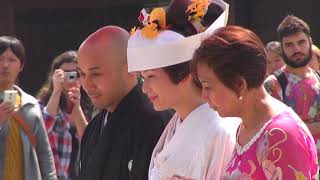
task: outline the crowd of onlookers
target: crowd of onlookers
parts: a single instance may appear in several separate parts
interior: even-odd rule
[[[268,43],[267,43],[265,47],[267,52],[268,57],[267,62],[267,75],[271,75],[272,74],[283,67],[285,64],[284,60],[283,59],[283,52],[281,44],[279,41],[272,41]],[[319,71],[320,67],[320,49],[314,44],[312,44],[312,52],[311,59],[308,65],[310,67],[316,71]]]
[[[25,64],[26,55],[23,43],[18,38],[0,35],[0,180],[67,180],[71,179],[88,180],[170,180],[261,179],[317,179],[319,171],[317,157],[320,153],[320,50],[312,39],[311,30],[306,22],[291,14],[284,18],[275,32],[278,36],[278,40],[263,44],[262,40],[251,30],[238,26],[225,26],[227,17],[228,5],[222,0],[216,0],[212,2],[201,0],[173,0],[167,8],[155,8],[148,14],[144,9],[140,14],[141,27],[132,29],[130,33],[120,27],[114,26],[106,26],[93,33],[84,40],[78,50],[68,50],[54,58],[45,83],[34,98],[23,90],[15,83]]]

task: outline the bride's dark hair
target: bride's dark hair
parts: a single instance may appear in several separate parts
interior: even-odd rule
[[[190,36],[195,34],[198,33],[197,29],[190,23],[189,18],[190,14],[187,10],[189,5],[194,2],[190,0],[173,0],[171,2],[166,10],[166,17],[167,25],[168,29],[179,33],[185,36]],[[223,10],[219,5],[212,3],[208,6],[208,9],[206,14],[203,18],[202,22],[201,22],[204,27],[208,27],[211,24],[222,14]]]

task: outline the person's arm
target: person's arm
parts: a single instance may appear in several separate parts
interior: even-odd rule
[[[77,85],[79,86],[70,89],[68,95],[68,96],[70,100],[74,105],[73,109],[72,110],[70,118],[74,123],[76,127],[77,131],[77,136],[78,134],[79,139],[81,139],[85,129],[88,123],[87,122],[86,118],[80,105],[81,94],[80,93],[80,85]]]
[[[57,69],[52,76],[53,90],[53,91],[49,99],[47,104],[43,104],[45,103],[41,101],[39,102],[42,114],[48,134],[52,131],[55,124],[57,118],[65,118],[59,116],[63,116],[62,113],[59,112],[59,104],[60,98],[62,91],[62,85],[64,78],[64,74],[62,70],[61,69]]]
[[[174,176],[169,179],[172,180],[194,180],[196,179],[186,178],[188,177],[183,177],[178,175],[174,175]]]
[[[269,94],[273,97],[281,101],[283,101],[282,92],[281,86],[280,85],[275,76],[276,75],[272,75],[268,76],[264,82],[264,87],[268,93]]]
[[[77,134],[80,139],[81,139],[85,129],[88,123],[84,114],[80,105],[79,106],[75,106],[72,111],[71,116],[70,118],[73,119],[77,130]]]
[[[39,103],[42,114],[42,115],[46,129],[48,134],[50,134],[52,132],[55,125],[57,119],[63,119],[65,118],[63,114],[64,113],[60,113],[55,116],[55,117],[50,114],[47,110],[47,108],[48,107],[44,106],[43,102],[40,101]]]
[[[58,114],[59,110],[59,103],[61,94],[63,89],[62,84],[64,80],[64,72],[60,69],[56,69],[52,77],[53,85],[53,91],[48,102],[46,106],[46,110],[50,115],[54,117]]]
[[[34,132],[33,132],[37,138],[37,145],[35,149],[37,155],[42,179],[51,180],[57,180],[56,172],[55,169],[53,156],[52,152],[45,127],[43,117],[42,119],[40,108],[36,105],[34,109],[28,112],[31,113],[35,113],[37,118],[38,118],[36,123],[35,124]]]
[[[59,105],[60,97],[62,92],[60,91],[56,91],[58,92],[53,91],[52,96],[51,94],[50,98],[46,107],[46,111],[52,116],[55,117],[58,113],[59,109]]]

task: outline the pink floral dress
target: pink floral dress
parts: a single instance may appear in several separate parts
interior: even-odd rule
[[[251,179],[258,180],[268,179],[277,180],[285,179],[294,180],[314,180],[318,177],[318,172],[316,148],[314,141],[309,131],[305,125],[293,112],[285,111],[274,117],[265,124],[255,136],[251,139],[249,143],[244,146],[240,146],[237,142],[235,151],[223,177],[224,180],[247,180]]]
[[[285,103],[286,105],[291,107],[299,116],[304,122],[320,122],[320,84],[319,77],[314,71],[310,70],[304,77],[300,77],[294,74],[288,72],[284,69],[275,72],[275,74],[279,74],[282,70],[285,74],[287,79],[287,85],[285,91],[285,97],[282,97],[282,91],[281,87],[279,83],[274,75],[269,76],[265,81],[264,85],[268,93],[275,98]],[[320,153],[320,133],[315,133],[317,134],[313,134],[314,140],[318,147],[318,153]]]

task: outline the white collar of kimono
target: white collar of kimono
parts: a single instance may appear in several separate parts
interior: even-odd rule
[[[185,37],[175,32],[167,30],[160,32],[157,38],[151,39],[147,39],[141,36],[140,30],[136,31],[130,38],[128,42],[127,54],[128,64],[128,71],[131,72],[147,70],[160,68],[169,66],[185,62],[191,60],[194,52],[200,45],[202,41],[213,33],[217,29],[226,25],[228,19],[229,5],[222,0],[215,0],[212,2],[220,6],[221,6],[224,11],[209,27],[206,31],[189,37]]]

